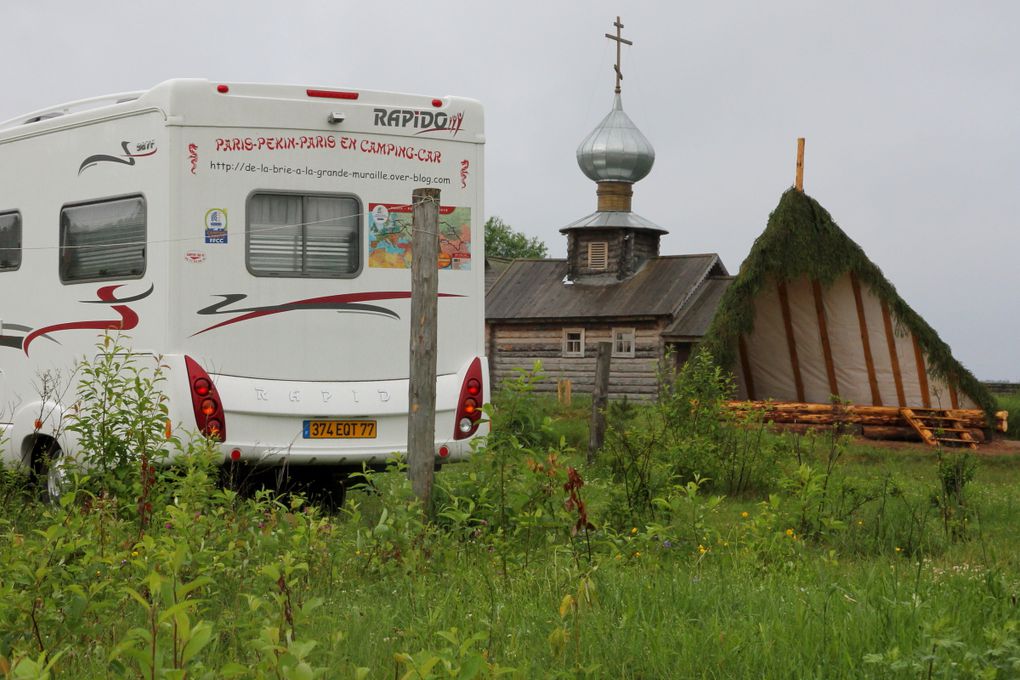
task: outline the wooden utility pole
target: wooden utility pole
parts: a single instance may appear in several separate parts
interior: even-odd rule
[[[804,157],[805,143],[805,138],[797,138],[798,145],[796,167],[796,174],[795,187],[798,191],[803,192]]]
[[[592,463],[603,446],[606,428],[606,417],[612,348],[612,342],[599,342],[597,346],[596,366],[592,399],[592,411],[589,432],[588,463]]]
[[[438,220],[441,190],[432,188],[418,188],[413,191],[410,346],[408,441],[408,472],[414,493],[421,499],[426,516],[430,516],[435,460],[435,419],[437,356],[438,244]]]

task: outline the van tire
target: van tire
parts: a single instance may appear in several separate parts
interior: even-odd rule
[[[41,491],[42,500],[57,506],[69,486],[69,475],[66,465],[66,459],[58,443],[54,439],[47,437],[38,437],[33,444],[31,458],[31,469],[34,482]]]

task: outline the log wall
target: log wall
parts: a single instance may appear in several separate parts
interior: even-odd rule
[[[535,392],[555,394],[558,380],[571,379],[573,394],[591,394],[594,386],[597,343],[601,341],[612,341],[612,328],[635,328],[635,357],[613,357],[611,361],[609,395],[611,399],[652,400],[658,395],[658,372],[661,358],[659,326],[652,321],[630,325],[554,324],[487,324],[490,368],[494,389],[498,389],[506,381],[517,377],[519,369],[531,370],[536,361],[541,361],[544,379],[535,384]],[[581,357],[562,357],[563,329],[584,327],[585,356]]]

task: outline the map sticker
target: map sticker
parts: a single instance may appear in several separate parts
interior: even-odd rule
[[[369,267],[411,269],[411,242],[412,205],[402,204],[369,203]],[[439,211],[439,250],[438,269],[466,271],[471,269],[471,209],[466,207],[440,206]]]

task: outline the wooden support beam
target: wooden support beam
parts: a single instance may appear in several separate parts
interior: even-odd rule
[[[739,353],[742,369],[748,399],[752,401],[756,399],[753,377],[745,339],[742,333],[738,341]]]
[[[827,324],[824,307],[823,294],[819,281],[813,279],[812,286],[817,317],[824,358],[826,366],[830,394],[838,397],[839,391],[830,341],[827,328]]]
[[[796,175],[795,186],[797,190],[803,192],[804,157],[805,143],[805,138],[798,138],[798,144],[796,170]]]
[[[898,404],[901,408],[906,406],[906,401],[901,370],[896,347],[894,331],[890,312],[885,302],[882,302],[882,308],[884,328],[887,342],[897,395]]]
[[[959,402],[958,393],[954,385],[950,382],[949,389],[951,402],[951,406],[954,410],[959,408]]]
[[[792,317],[789,304],[788,293],[785,281],[779,280],[777,284],[789,353],[796,391],[797,401],[805,402],[805,394],[802,376],[800,369],[792,321]]]
[[[438,290],[439,212],[441,193],[438,188],[416,188],[412,194],[412,252],[410,328],[410,372],[408,390],[408,473],[414,494],[421,500],[425,517],[430,519],[432,511],[432,495],[436,457],[435,420],[437,365]]]
[[[870,345],[869,333],[863,303],[863,298],[860,283],[855,273],[851,272],[850,277],[855,299],[863,350],[872,398],[873,405],[882,406],[883,404],[878,386],[877,377]]]
[[[608,396],[611,364],[612,342],[602,341],[597,344],[596,368],[592,398],[592,407],[589,431],[589,446],[586,460],[590,464],[594,462],[603,445],[606,429],[606,410],[608,406]]]
[[[911,334],[914,350],[922,401],[924,408],[931,408],[931,402],[926,368],[924,359],[923,352],[915,335]]]

